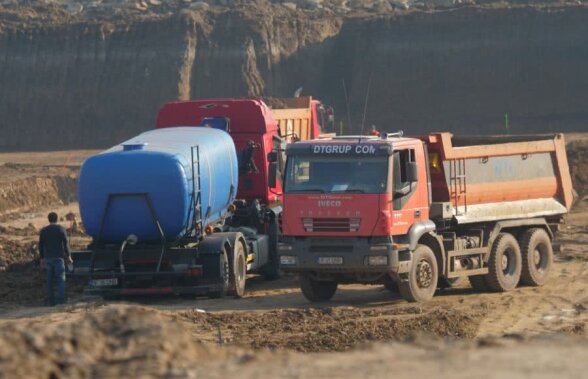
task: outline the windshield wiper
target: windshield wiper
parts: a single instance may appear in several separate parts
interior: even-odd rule
[[[298,189],[294,190],[288,190],[287,193],[324,193],[326,192],[322,189]]]

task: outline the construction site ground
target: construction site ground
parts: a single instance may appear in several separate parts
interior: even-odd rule
[[[226,378],[321,377],[344,378],[371,377],[417,377],[427,375],[444,378],[479,377],[585,377],[588,368],[588,252],[588,135],[566,136],[577,201],[556,239],[556,260],[548,285],[539,288],[523,287],[507,293],[475,293],[464,280],[455,288],[441,291],[427,304],[410,304],[381,286],[343,285],[330,303],[310,304],[301,295],[295,276],[286,276],[270,283],[253,276],[247,281],[247,294],[243,299],[224,298],[220,299],[163,297],[112,302],[82,296],[82,283],[68,282],[69,304],[53,308],[45,306],[44,274],[36,262],[36,239],[48,211],[55,210],[62,216],[70,212],[79,214],[76,202],[66,193],[69,185],[66,176],[75,180],[80,163],[91,151],[0,154],[0,208],[7,197],[28,199],[11,208],[7,204],[0,213],[0,377],[56,378],[69,377],[113,377]],[[81,232],[72,234],[72,247],[82,248],[90,239]],[[35,195],[43,185],[47,187],[42,197]]]

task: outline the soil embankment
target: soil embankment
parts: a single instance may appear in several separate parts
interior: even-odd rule
[[[519,133],[585,130],[588,119],[586,93],[588,86],[588,7],[581,4],[526,5],[503,3],[440,8],[432,5],[407,9],[384,2],[323,1],[324,6],[311,8],[259,1],[220,2],[207,6],[177,2],[127,2],[119,6],[112,2],[91,2],[80,8],[0,6],[0,109],[0,150],[106,147],[153,127],[158,108],[166,101],[174,99],[256,96],[290,96],[298,87],[334,106],[345,133],[358,132],[367,96],[366,123],[388,132],[403,129],[410,134],[449,129],[457,133]],[[348,97],[352,128],[347,119],[344,84]],[[344,8],[334,3],[348,3]]]

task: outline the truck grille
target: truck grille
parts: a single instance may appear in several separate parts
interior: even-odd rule
[[[360,222],[360,218],[303,218],[302,220],[303,226],[306,232],[356,232],[359,230]]]

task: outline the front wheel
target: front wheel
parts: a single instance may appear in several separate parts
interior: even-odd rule
[[[413,259],[411,268],[408,274],[408,280],[402,280],[398,283],[401,296],[406,300],[410,302],[424,302],[432,299],[437,287],[438,279],[438,269],[436,257],[431,249],[425,245],[418,245],[413,253]]]
[[[338,283],[334,281],[319,281],[312,278],[308,275],[300,275],[300,287],[303,294],[306,299],[312,302],[328,301],[333,297],[337,289]]]

